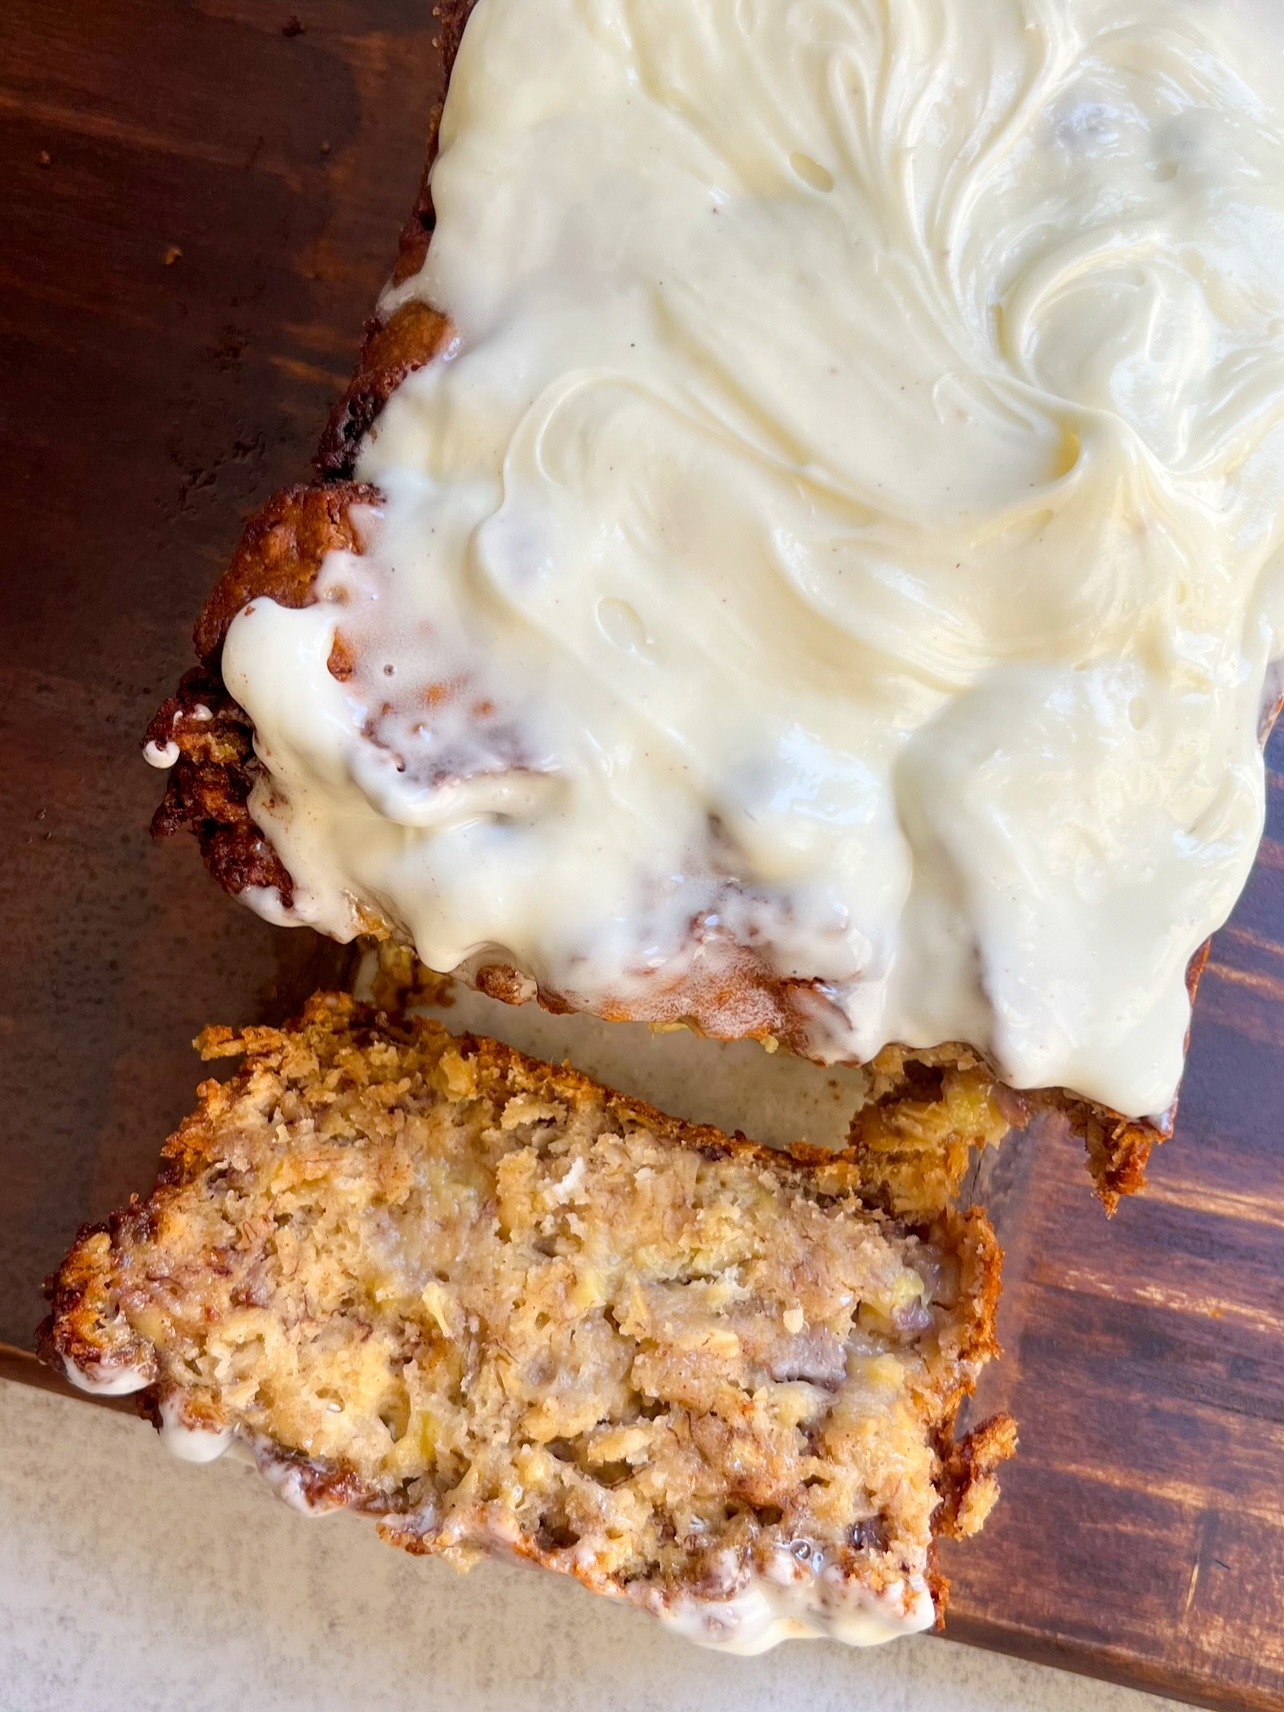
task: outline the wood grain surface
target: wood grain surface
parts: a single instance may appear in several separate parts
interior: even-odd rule
[[[159,788],[136,749],[146,718],[189,660],[189,626],[251,507],[305,470],[414,196],[436,75],[427,0],[245,0],[7,0],[0,12],[0,161],[8,200],[0,272],[5,573],[0,624],[0,900],[0,1036],[6,1066],[0,1164],[0,1371],[34,1379],[27,1351],[42,1308],[40,1285],[82,1221],[150,1183],[159,1142],[189,1105],[198,1070],[187,1044],[202,1023],[280,1016],[310,987],[342,976],[343,954],[304,933],[271,930],[220,895],[188,846],[151,847],[145,828]],[[1155,1158],[1149,1193],[1106,1223],[1070,1144],[1026,1136],[989,1162],[982,1185],[1008,1250],[1002,1361],[987,1377],[984,1403],[1014,1410],[1023,1444],[984,1536],[949,1553],[953,1636],[1219,1707],[1284,1708],[1284,1105],[1284,747],[1275,743],[1267,842],[1246,896],[1217,944],[1201,990],[1177,1135]]]

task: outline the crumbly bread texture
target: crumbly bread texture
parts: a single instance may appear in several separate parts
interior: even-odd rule
[[[998,1082],[981,1056],[963,1047],[912,1053],[893,1045],[867,1064],[868,1092],[848,1124],[846,1163],[855,1171],[860,1196],[870,1204],[900,1216],[929,1219],[958,1199],[974,1156],[999,1143],[1029,1115],[1025,1102]],[[385,940],[372,948],[368,993],[380,1010],[398,1017],[420,1006],[450,1005],[454,980],[428,970],[404,944]]]
[[[994,1344],[1000,1254],[983,1214],[946,1211],[915,1225],[863,1205],[853,1161],[817,1151],[785,1155],[688,1124],[489,1040],[453,1036],[426,1018],[396,1023],[344,996],[320,995],[294,1029],[207,1030],[199,1043],[206,1058],[241,1057],[235,1076],[201,1086],[199,1107],[167,1145],[158,1188],[104,1225],[83,1231],[50,1289],[54,1312],[41,1330],[44,1355],[93,1389],[146,1387],[155,1418],[215,1449],[239,1437],[286,1495],[314,1507],[348,1506],[377,1516],[385,1539],[466,1567],[481,1551],[509,1551],[676,1620],[697,1638],[736,1641],[747,1589],[785,1585],[827,1619],[855,1609],[897,1626],[944,1608],[934,1539],[976,1530],[996,1496],[993,1466],[1014,1447],[1014,1426],[1002,1416],[955,1444],[954,1417]]]
[[[369,323],[354,378],[332,413],[316,458],[321,481],[281,492],[250,520],[225,575],[213,591],[194,629],[198,664],[157,711],[145,736],[160,750],[177,753],[152,830],[159,837],[190,828],[211,874],[233,895],[254,887],[276,891],[287,910],[293,902],[293,879],[251,815],[248,799],[259,771],[251,720],[226,692],[220,672],[221,647],[233,618],[249,600],[262,595],[290,608],[311,604],[316,577],[328,551],[362,549],[351,511],[381,496],[352,477],[361,441],[405,376],[449,350],[456,334],[447,316],[415,299]],[[751,947],[718,943],[667,988],[657,979],[644,1007],[635,1001],[602,1008],[608,1019],[685,1024],[716,1039],[767,1038],[804,1053],[815,1007],[825,1003],[821,982],[783,977]],[[1038,1115],[1068,1126],[1084,1146],[1095,1187],[1108,1212],[1143,1185],[1152,1146],[1170,1136],[1176,1111],[1136,1121],[1060,1088],[1004,1094],[1005,1128]],[[960,1178],[978,1132],[922,1135],[913,1110],[897,1122],[880,1122],[879,1134],[895,1155],[889,1180],[905,1205],[932,1204],[941,1182]],[[892,1046],[873,1065],[886,1119],[902,1094],[914,1107],[920,1067],[931,1076],[970,1075],[979,1065],[993,1086],[995,1075],[971,1043],[943,1043],[927,1052]],[[492,962],[471,971],[478,988],[510,1003],[534,996],[551,1011],[571,1009],[564,997],[504,963]],[[421,268],[436,223],[426,169],[414,210],[402,234],[391,281],[399,283]],[[474,0],[440,0],[433,9],[448,77]],[[397,935],[397,924],[373,915],[363,925],[378,938]],[[1192,961],[1187,980],[1192,998],[1207,950]],[[432,166],[441,111],[432,114],[427,161]],[[336,677],[346,676],[343,659],[331,658]]]

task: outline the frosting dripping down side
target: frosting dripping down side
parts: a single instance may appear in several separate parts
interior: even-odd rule
[[[348,938],[373,914],[406,935],[431,967],[449,971],[492,949],[579,1007],[647,1016],[650,998],[732,947],[814,992],[816,1057],[867,1060],[883,1045],[968,1040],[1016,1087],[1066,1087],[1133,1117],[1165,1111],[1181,1076],[1188,958],[1233,907],[1261,834],[1265,792],[1257,729],[1269,664],[1284,648],[1284,23],[1268,8],[1219,0],[906,0],[892,9],[858,0],[479,0],[453,73],[431,187],[438,223],[424,268],[384,301],[424,300],[449,314],[459,338],[398,388],[366,440],[357,473],[385,496],[359,516],[362,552],[332,552],[306,609],[256,599],[233,623],[222,660],[227,687],[253,718],[265,774],[250,807],[297,884],[292,917]]]

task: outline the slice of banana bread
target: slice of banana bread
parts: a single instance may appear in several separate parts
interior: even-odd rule
[[[674,1120],[577,1075],[422,1019],[397,1024],[343,996],[317,996],[295,1029],[206,1030],[204,1056],[243,1058],[232,1080],[203,1084],[198,1108],[169,1142],[155,1193],[80,1236],[50,1288],[54,1310],[41,1332],[45,1356],[91,1390],[146,1390],[153,1417],[186,1455],[205,1458],[241,1439],[281,1494],[309,1510],[347,1506],[376,1516],[385,1539],[464,1567],[488,1550],[528,1558],[662,1616],[691,1638],[752,1652],[790,1635],[829,1635],[859,1644],[927,1626],[944,1608],[934,1538],[974,1531],[997,1495],[992,1467],[1014,1447],[1013,1423],[1002,1416],[955,1445],[951,1426],[980,1366],[993,1354],[1000,1253],[983,1214],[946,1212],[914,1227],[861,1204],[854,1164],[819,1152],[788,1156]]]

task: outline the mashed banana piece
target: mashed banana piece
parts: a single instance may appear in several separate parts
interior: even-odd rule
[[[282,1494],[310,1508],[350,1506],[379,1516],[387,1539],[466,1567],[483,1551],[514,1552],[655,1612],[694,1638],[754,1651],[790,1634],[831,1634],[858,1644],[929,1624],[943,1602],[933,1537],[978,1526],[995,1495],[992,1464],[1013,1446],[1006,1417],[954,1447],[951,1423],[993,1341],[999,1253],[983,1215],[946,1213],[914,1229],[860,1204],[854,1164],[820,1155],[789,1157],[673,1120],[578,1077],[422,1019],[395,1027],[345,997],[319,996],[296,1030],[206,1031],[205,1055],[245,1057],[231,1082],[203,1084],[200,1107],[170,1142],[158,1190],[79,1240],[55,1282],[45,1353],[90,1386],[150,1388],[163,1427],[197,1458],[243,1439]]]

